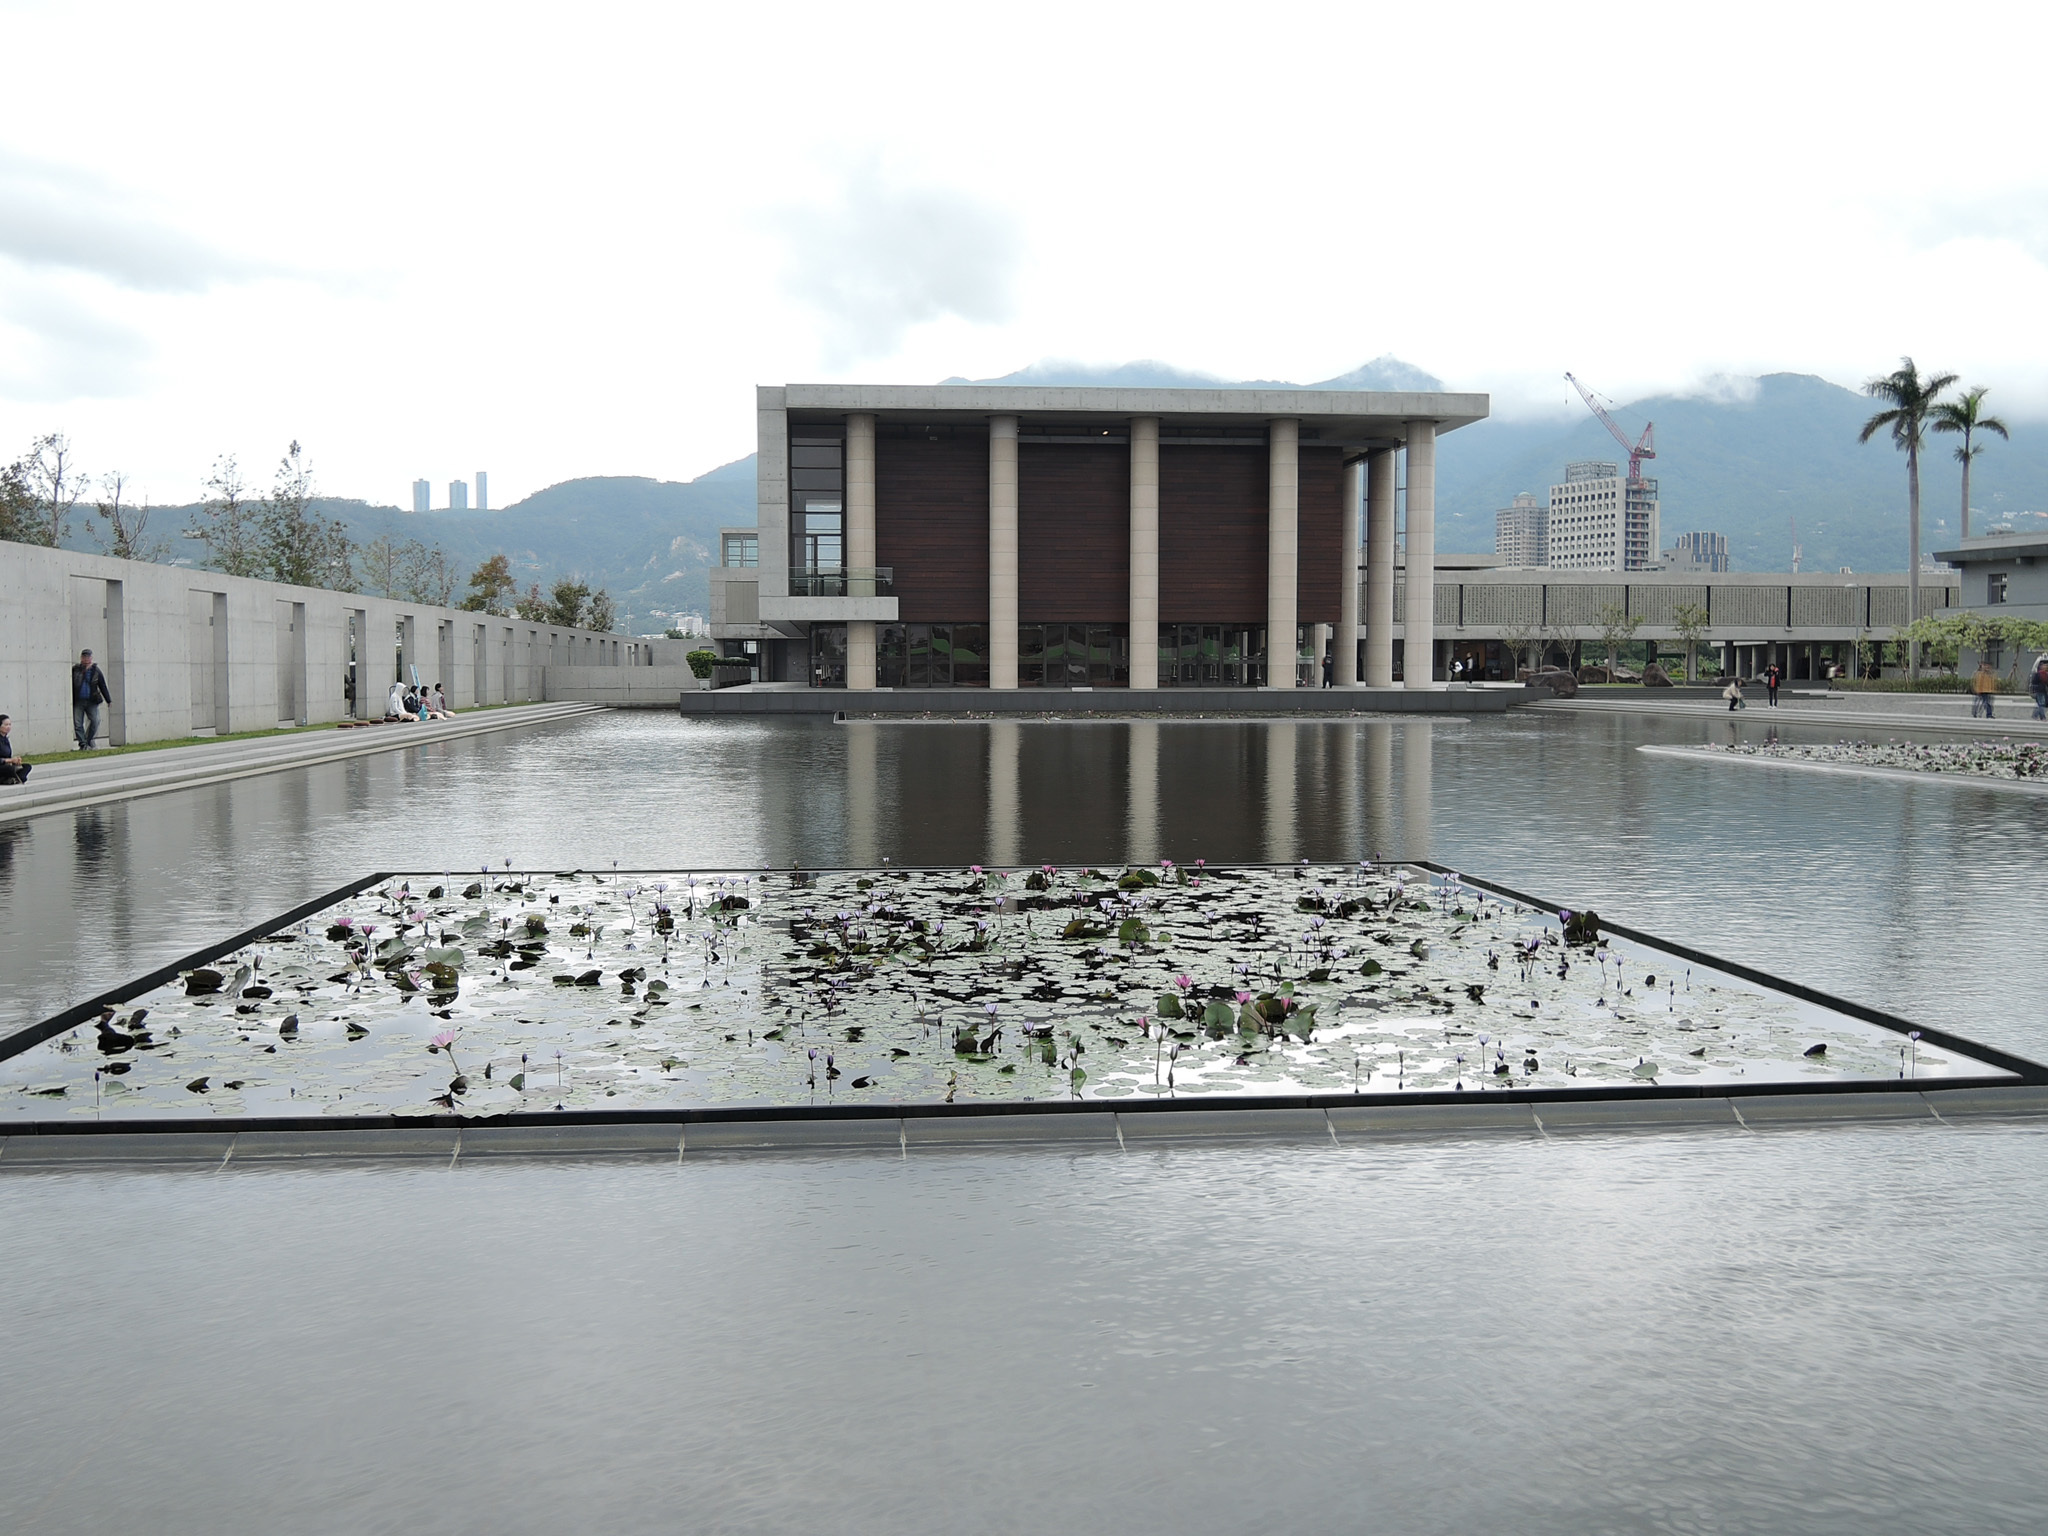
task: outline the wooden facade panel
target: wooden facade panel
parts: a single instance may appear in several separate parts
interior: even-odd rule
[[[1266,614],[1268,468],[1265,447],[1162,446],[1160,451],[1159,618],[1166,623],[1262,622]]]
[[[989,548],[988,527],[988,441],[984,434],[964,433],[931,441],[924,437],[878,435],[876,446],[876,564],[894,568],[900,618],[906,622],[986,622],[988,615]]]
[[[1297,544],[1297,616],[1300,623],[1337,623],[1341,616],[1342,593],[1346,570],[1342,533],[1343,456],[1341,448],[1303,446],[1299,449]],[[1355,575],[1356,552],[1350,561]]]
[[[1035,444],[1019,443],[1018,609],[1020,622],[1127,622],[1129,613],[1129,461],[1127,445]]]

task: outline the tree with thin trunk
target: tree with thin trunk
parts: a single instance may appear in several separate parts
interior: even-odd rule
[[[517,597],[517,586],[510,573],[508,557],[501,552],[487,559],[471,574],[468,584],[471,589],[459,605],[462,609],[500,615],[510,612],[506,602]]]
[[[1982,414],[1982,402],[1989,389],[1980,386],[1963,391],[1958,400],[1938,402],[1932,411],[1932,431],[1962,435],[1962,444],[1953,451],[1962,468],[1961,487],[1961,538],[1970,537],[1971,485],[1973,460],[1986,446],[1973,440],[1978,433],[1990,434],[2009,441],[2009,430],[1999,418]]]
[[[313,507],[313,471],[298,442],[294,440],[276,468],[272,492],[260,506],[258,521],[262,557],[267,578],[285,584],[345,591],[351,587],[354,548],[341,521],[322,518]]]
[[[1697,659],[1700,642],[1708,635],[1711,625],[1708,609],[1699,604],[1685,603],[1676,606],[1673,611],[1673,626],[1685,647],[1686,663],[1686,681],[1690,683],[1697,680]]]
[[[1907,454],[1909,502],[1908,627],[1920,619],[1920,492],[1919,455],[1924,443],[1928,421],[1942,393],[1957,381],[1955,374],[1931,374],[1923,378],[1910,356],[1901,358],[1901,366],[1891,374],[1866,381],[1864,393],[1888,406],[1875,414],[1863,426],[1858,441],[1866,443],[1881,430],[1889,429],[1894,446]],[[1917,645],[1908,652],[1908,679],[1917,678]]]
[[[127,485],[126,476],[119,472],[111,472],[102,477],[102,497],[95,502],[94,514],[105,526],[104,530],[95,528],[95,536],[107,553],[117,558],[144,561],[158,561],[168,552],[168,542],[148,535],[151,510],[146,500],[139,506],[124,501]]]
[[[207,545],[209,564],[225,575],[255,578],[263,574],[263,563],[258,545],[256,509],[241,478],[235,455],[218,457],[204,486],[208,494],[193,525],[185,530],[185,536]]]
[[[1597,617],[1607,658],[1607,681],[1611,683],[1617,681],[1619,650],[1631,640],[1642,622],[1642,615],[1627,613],[1622,604],[1608,604],[1602,608]]]
[[[60,546],[69,532],[71,515],[84,489],[82,476],[74,462],[69,439],[58,433],[48,433],[34,440],[28,457],[23,461],[27,486],[32,500],[31,513],[32,542],[54,548]]]

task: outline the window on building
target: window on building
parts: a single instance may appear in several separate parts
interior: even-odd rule
[[[757,568],[759,564],[758,535],[746,535],[728,534],[723,536],[721,565],[728,568]]]
[[[2007,601],[2008,577],[2005,573],[1993,573],[1987,577],[1987,604],[2002,604]]]
[[[843,570],[844,537],[844,497],[843,438],[819,429],[801,429],[790,437],[791,565],[793,575]]]

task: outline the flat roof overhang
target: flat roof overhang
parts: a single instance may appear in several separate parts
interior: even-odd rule
[[[1233,428],[1250,438],[1274,419],[1298,419],[1304,443],[1355,446],[1403,441],[1409,421],[1432,420],[1440,433],[1487,418],[1491,410],[1488,395],[1475,393],[1244,389],[1152,389],[954,385],[789,384],[783,387],[784,407],[794,421],[806,416],[829,418],[852,412],[871,413],[884,423],[967,426],[995,415],[1017,415],[1021,426],[1072,424],[1106,418],[1119,425],[1133,417],[1159,417],[1163,436],[1191,428]]]
[[[1994,535],[1967,541],[1957,547],[1933,552],[1935,559],[1954,566],[2021,561],[2030,563],[2048,556],[2048,536],[2027,534],[2023,535]]]

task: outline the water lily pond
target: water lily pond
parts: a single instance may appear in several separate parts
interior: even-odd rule
[[[917,871],[488,874],[387,879],[0,1064],[0,1105],[10,1118],[428,1114],[845,1102],[904,1103],[1257,1095],[2002,1075],[1989,1066],[1602,931],[1594,913],[1552,915],[1413,866],[1206,866]]]

